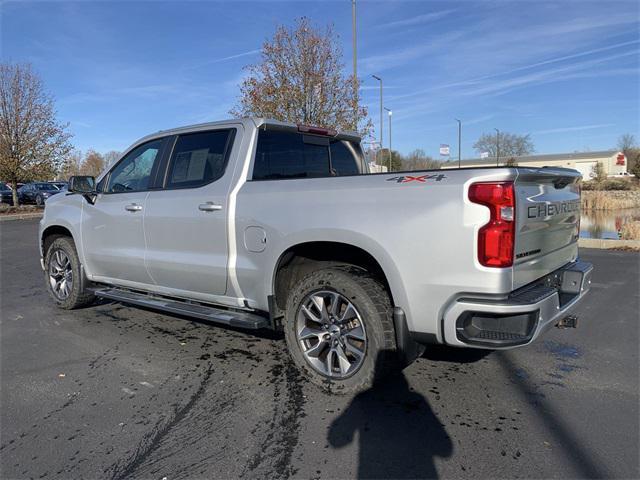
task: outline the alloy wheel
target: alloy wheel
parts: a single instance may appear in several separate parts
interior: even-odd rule
[[[63,250],[59,249],[53,252],[50,258],[48,271],[50,284],[53,294],[60,300],[66,300],[71,293],[73,286],[73,272],[71,262],[67,254]]]
[[[344,296],[334,291],[325,290],[314,292],[306,296],[302,302],[296,316],[296,335],[303,354],[310,366],[323,375],[336,379],[346,378],[352,375],[359,369],[363,362],[366,354],[367,342],[365,327],[359,312],[353,304]]]

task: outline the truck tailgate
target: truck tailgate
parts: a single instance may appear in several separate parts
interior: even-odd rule
[[[516,198],[516,231],[513,285],[514,289],[530,283],[572,261],[577,258],[577,243],[579,232],[580,204],[580,189],[579,185],[580,175],[576,170],[557,168],[518,168],[518,175],[515,182]]]

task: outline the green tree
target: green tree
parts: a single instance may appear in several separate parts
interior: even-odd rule
[[[403,166],[402,157],[400,153],[395,150],[391,150],[391,167],[389,171],[397,171],[402,170]],[[378,149],[376,156],[376,164],[384,166],[388,168],[390,159],[389,152],[389,148]]]
[[[599,187],[607,178],[607,175],[603,164],[599,162],[597,162],[594,168],[594,175],[593,179]]]
[[[263,43],[261,62],[247,67],[248,75],[240,86],[240,95],[238,103],[230,112],[233,116],[252,116],[267,117],[286,122],[307,124],[342,130],[354,131],[354,125],[364,136],[372,127],[365,107],[358,105],[358,88],[359,81],[344,75],[344,66],[342,62],[342,52],[338,39],[331,26],[324,31],[315,28],[306,17],[297,20],[294,28],[278,26],[273,37]]]
[[[17,182],[26,180],[52,178],[59,172],[72,148],[69,142],[71,134],[66,131],[68,125],[58,123],[52,97],[45,92],[42,81],[29,64],[19,64],[1,63],[0,68],[0,177],[6,180],[13,188],[13,203],[18,206],[17,189]]]

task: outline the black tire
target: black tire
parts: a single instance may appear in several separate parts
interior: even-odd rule
[[[41,196],[39,195],[37,195],[35,199],[35,202],[37,206],[42,206],[43,204],[43,200]]]
[[[291,289],[288,296],[284,320],[284,330],[286,342],[295,365],[299,368],[305,377],[315,384],[332,393],[347,394],[358,392],[369,388],[385,376],[400,370],[402,366],[397,355],[395,336],[392,318],[392,307],[390,298],[384,286],[363,269],[353,266],[346,265],[326,268],[309,273]],[[320,291],[332,291],[346,297],[359,313],[366,332],[366,347],[364,359],[358,369],[347,378],[335,378],[323,374],[311,366],[296,335],[296,320],[302,305],[309,295]]]
[[[73,240],[69,237],[57,237],[51,244],[45,254],[45,282],[47,290],[58,307],[64,309],[73,309],[88,305],[94,301],[95,297],[87,288],[90,283],[85,276]],[[56,261],[54,258],[59,250],[68,258],[70,265],[71,279],[72,279],[69,293],[63,298],[54,291],[50,277],[51,263]]]

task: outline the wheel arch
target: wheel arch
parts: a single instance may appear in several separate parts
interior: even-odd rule
[[[77,249],[77,244],[75,239],[71,231],[67,227],[60,225],[50,225],[43,230],[40,240],[41,244],[41,248],[43,259],[46,255],[48,249],[56,238],[62,237],[66,236],[71,238],[74,242]]]
[[[289,246],[280,254],[275,263],[273,271],[271,289],[274,299],[274,304],[283,311],[286,301],[286,293],[291,285],[311,271],[320,268],[326,268],[332,265],[349,264],[364,268],[380,281],[388,292],[393,306],[404,302],[397,284],[397,272],[384,261],[380,262],[380,256],[372,254],[370,250],[350,242],[334,241],[306,241]]]

